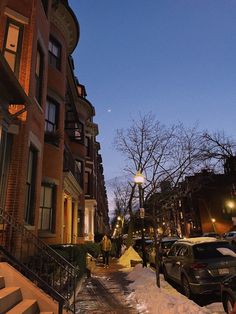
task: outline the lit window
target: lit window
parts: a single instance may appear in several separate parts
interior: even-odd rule
[[[51,38],[50,37],[49,46],[49,64],[56,68],[60,70],[61,64],[61,46],[55,39]]]
[[[3,48],[3,52],[4,56],[12,70],[17,76],[19,72],[20,57],[23,29],[22,25],[21,25],[14,21],[10,20],[8,20],[6,28],[5,42]]]
[[[38,226],[39,230],[49,231],[53,231],[54,205],[53,207],[54,201],[54,195],[55,187],[53,186],[42,185],[41,187],[40,204],[39,218],[39,222]]]

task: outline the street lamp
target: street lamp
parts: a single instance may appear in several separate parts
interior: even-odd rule
[[[145,211],[143,207],[143,195],[142,184],[144,183],[145,179],[144,175],[139,171],[138,171],[134,177],[134,182],[138,185],[139,191],[139,201],[141,224],[142,245],[142,250],[143,264],[142,262],[143,267],[147,267],[146,255],[145,248],[144,229],[144,221]]]
[[[216,225],[215,227],[216,219],[215,218],[211,218],[211,220],[213,227],[215,233],[216,231]]]

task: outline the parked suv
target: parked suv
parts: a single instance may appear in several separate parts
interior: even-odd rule
[[[229,242],[210,237],[200,237],[198,238],[191,238],[177,241],[174,243],[167,256],[163,258],[163,273],[166,280],[170,279],[181,285],[184,293],[187,297],[191,298],[192,295],[197,294],[203,294],[220,292],[220,283],[227,275],[236,274],[236,256],[235,249]]]
[[[161,262],[162,264],[162,257],[167,255],[167,254],[172,246],[179,238],[175,237],[165,237],[161,239],[160,250],[161,250],[160,254]],[[153,244],[149,247],[148,252],[148,259],[151,266],[155,266],[155,261],[156,251],[155,244],[153,241]]]

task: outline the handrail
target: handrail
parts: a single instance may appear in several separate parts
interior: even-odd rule
[[[23,264],[27,269],[31,268],[30,272],[26,272],[29,276],[32,272],[41,280],[34,279],[39,285],[43,285],[43,290],[45,288],[51,297],[57,300],[56,296],[59,294],[64,300],[64,307],[71,310],[72,313],[75,313],[75,301],[76,283],[78,275],[78,270],[68,261],[49,246],[40,239],[23,225],[18,222],[16,218],[0,208],[0,219],[1,223],[0,238],[0,244],[2,248],[10,256],[17,260],[19,264]],[[73,309],[70,308],[70,303],[73,299]],[[58,306],[61,308],[59,314],[62,314],[62,307]],[[43,282],[47,282],[45,286]],[[51,287],[49,290],[48,286]]]

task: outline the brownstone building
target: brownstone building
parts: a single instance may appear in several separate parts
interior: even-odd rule
[[[0,48],[1,90],[5,91],[1,96],[1,105],[0,118],[1,134],[0,169],[1,179],[0,183],[1,209],[13,215],[28,228],[48,243],[76,243],[86,241],[94,241],[94,232],[103,232],[108,225],[108,209],[102,165],[102,161],[98,151],[98,144],[95,139],[98,134],[98,125],[92,121],[96,111],[93,106],[86,98],[85,88],[74,75],[74,65],[71,55],[78,42],[80,33],[78,21],[66,0],[57,1],[29,0],[20,1],[14,0],[1,0],[0,5]]]

